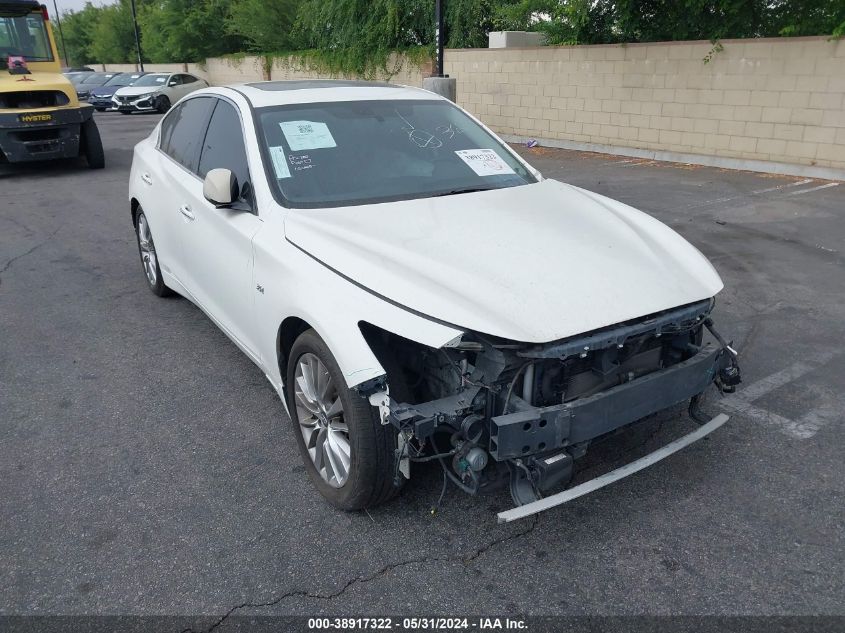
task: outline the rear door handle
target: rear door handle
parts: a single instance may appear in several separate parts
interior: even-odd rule
[[[148,173],[144,173],[143,175],[142,173],[141,179],[148,185],[152,185],[152,181],[151,177]]]
[[[184,205],[179,208],[180,213],[185,217],[190,220],[195,220],[195,216],[188,205]]]

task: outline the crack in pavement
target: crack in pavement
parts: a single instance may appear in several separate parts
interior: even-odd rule
[[[52,239],[62,227],[58,227],[57,229],[48,235],[48,237],[25,252],[9,259],[0,271],[0,285],[2,285],[2,275],[8,271],[15,262],[33,253],[51,241]]]
[[[227,619],[240,610],[248,608],[259,608],[275,606],[287,598],[296,597],[311,598],[321,600],[332,600],[342,595],[354,586],[365,584],[382,577],[399,568],[416,564],[436,562],[459,562],[465,567],[496,546],[518,539],[533,532],[539,523],[539,515],[535,515],[529,527],[521,531],[496,539],[477,549],[470,556],[442,556],[414,558],[389,564],[366,576],[358,576],[346,582],[342,587],[331,593],[316,593],[305,590],[294,590],[286,592],[269,601],[261,603],[244,602],[231,608],[216,622],[202,633],[210,633],[225,623]],[[199,633],[192,628],[182,629],[181,633]]]

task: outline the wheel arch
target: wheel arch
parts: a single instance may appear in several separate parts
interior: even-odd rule
[[[303,319],[295,316],[289,316],[283,320],[278,329],[277,334],[276,347],[278,367],[283,380],[286,375],[288,358],[291,349],[297,337],[301,334],[309,329],[313,329],[311,325]]]
[[[276,352],[279,374],[283,384],[285,383],[290,359],[290,352],[297,338],[306,330],[313,329],[328,347],[342,372],[348,388],[353,388],[374,378],[385,375],[385,371],[355,321],[350,321],[349,327],[333,328],[327,329],[321,326],[319,319],[297,316],[287,316],[281,323],[276,332]]]
[[[133,228],[137,228],[137,220],[138,210],[140,207],[140,202],[133,196],[130,201],[131,220],[132,222]]]

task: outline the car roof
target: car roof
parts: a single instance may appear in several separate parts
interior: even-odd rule
[[[330,80],[288,80],[278,81],[259,82],[230,86],[230,88],[241,93],[256,107],[262,107],[303,103],[378,100],[443,100],[440,95],[418,88],[381,82]]]

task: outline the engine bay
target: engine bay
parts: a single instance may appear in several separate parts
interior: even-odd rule
[[[710,315],[715,302],[706,300],[577,336],[540,345],[515,342],[470,332],[436,350],[365,323],[360,324],[363,335],[386,371],[386,378],[362,384],[357,389],[379,408],[382,423],[395,425],[398,433],[396,485],[400,476],[410,477],[411,462],[439,460],[446,477],[470,495],[508,484],[515,504],[530,503],[571,480],[573,461],[584,455],[591,441],[677,403],[689,400],[694,418],[699,395],[712,384],[728,392],[741,380],[734,351],[715,331]],[[716,343],[704,343],[705,329],[711,333]]]

